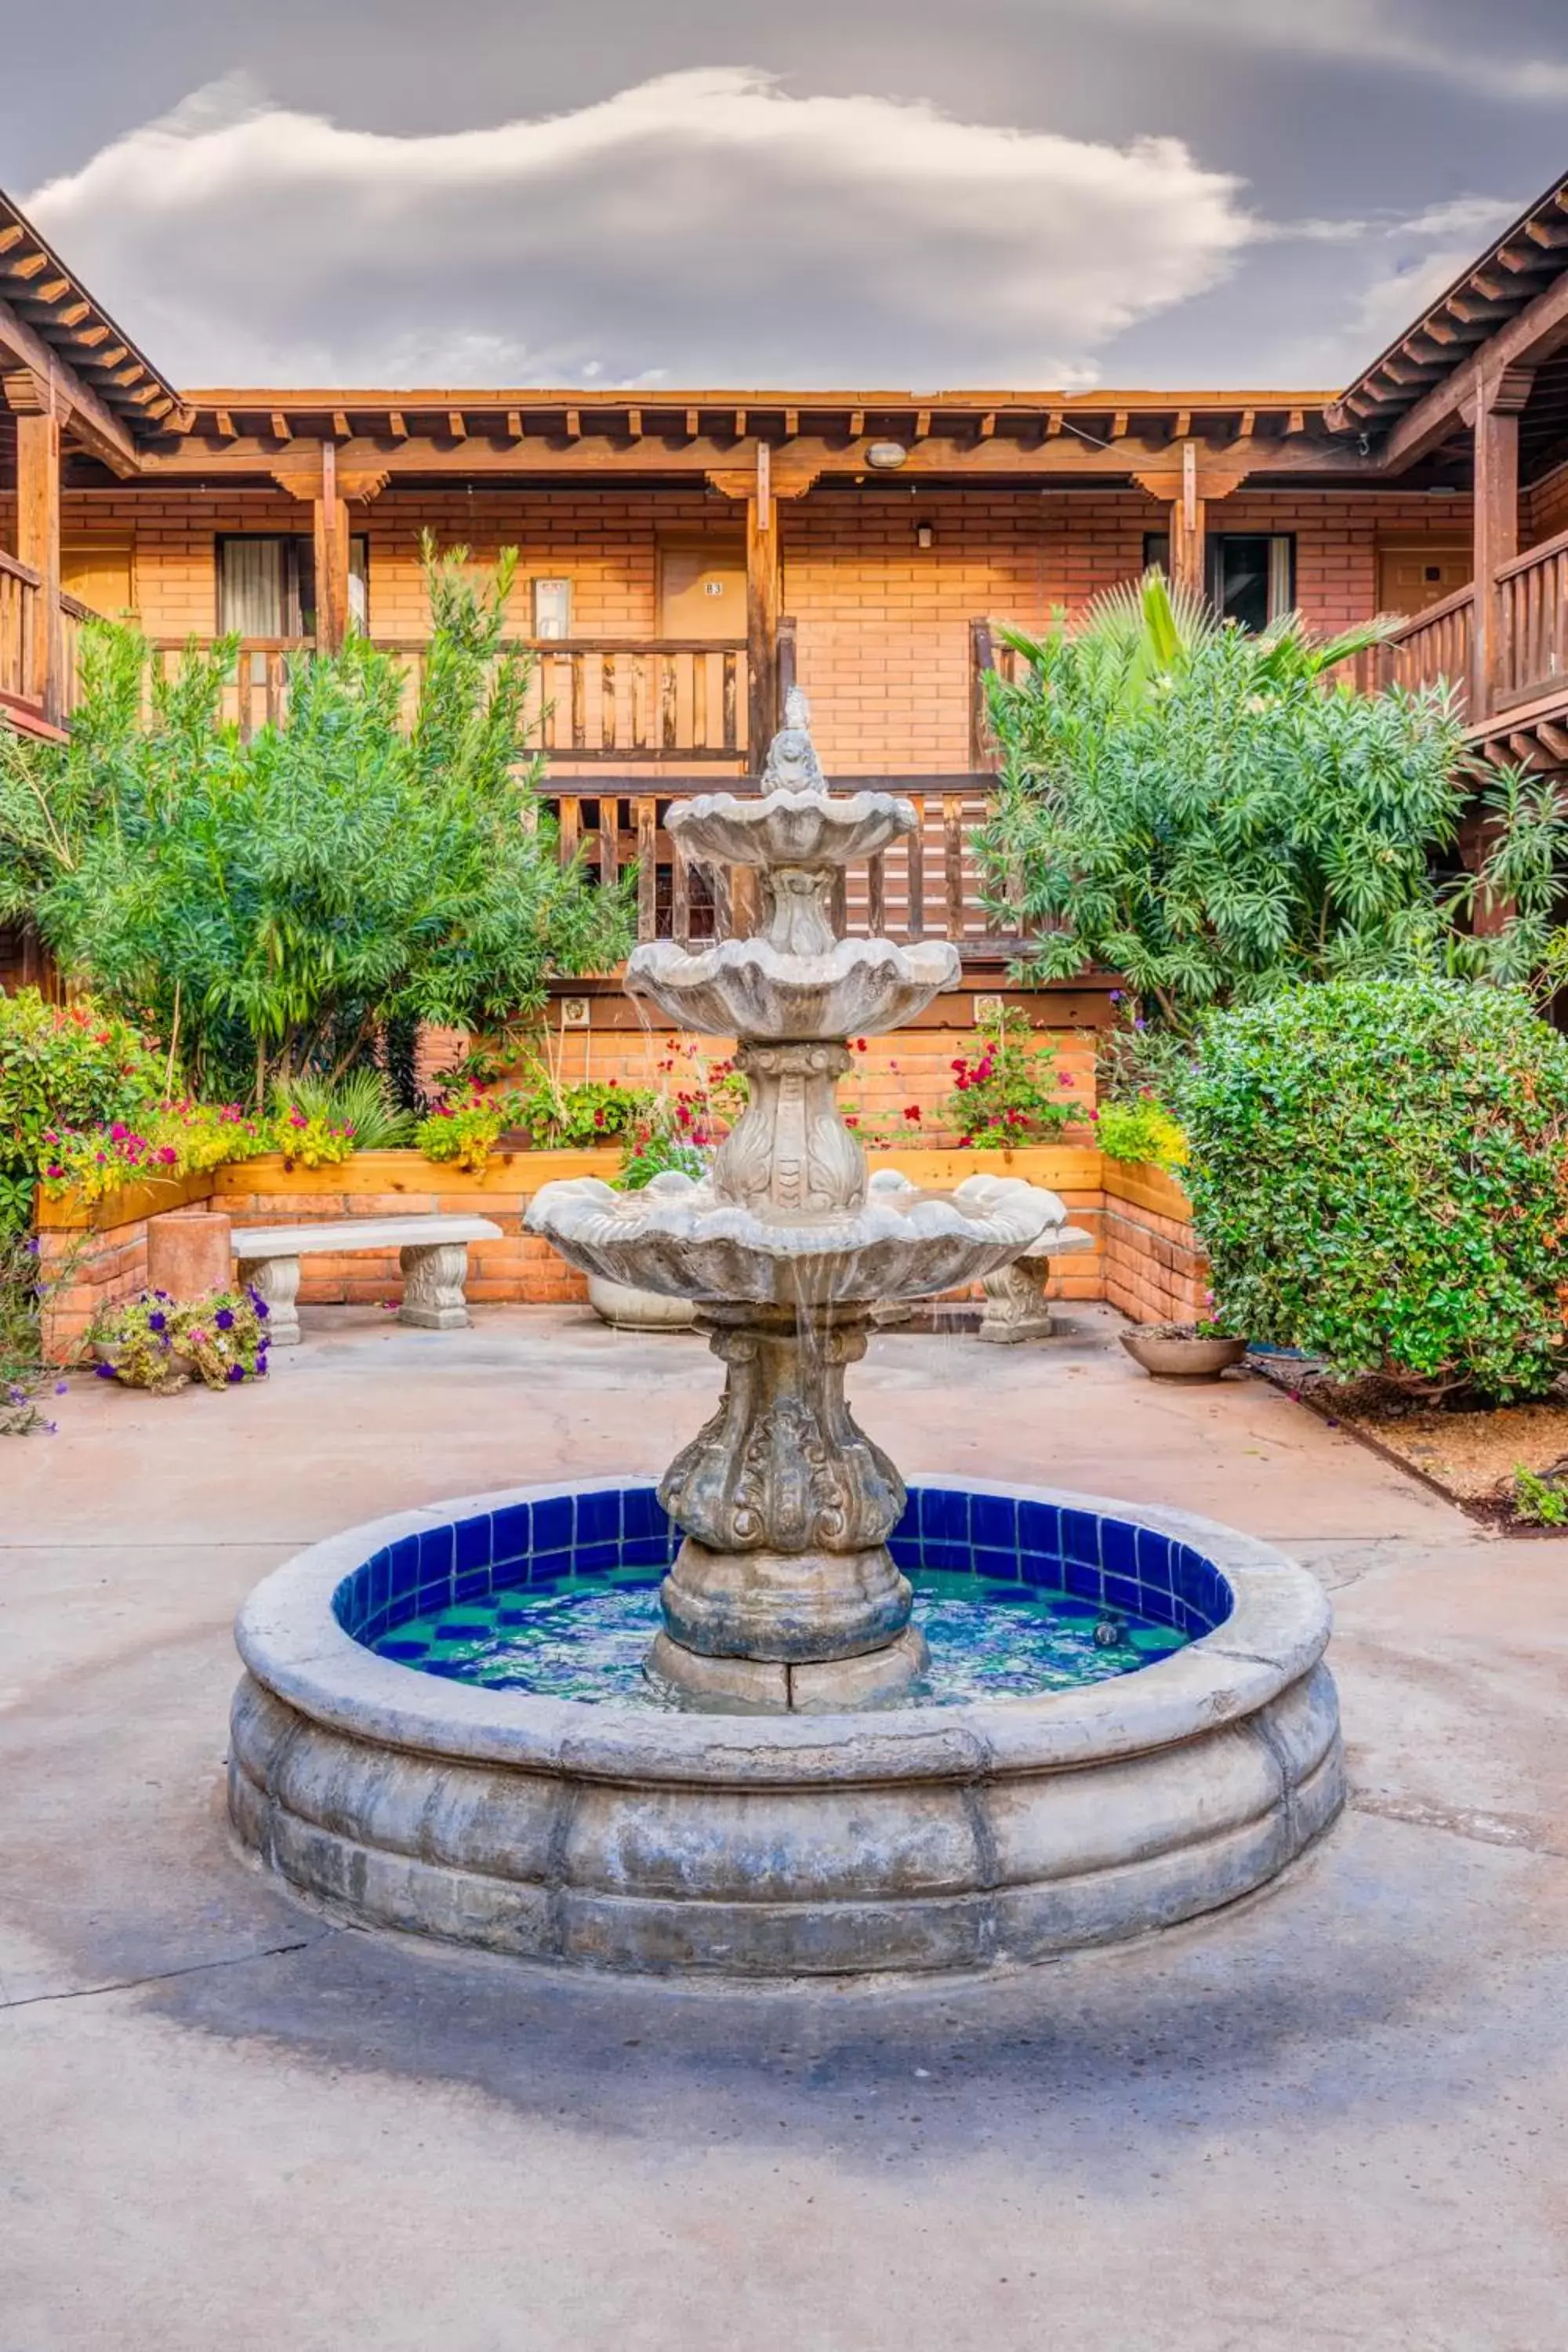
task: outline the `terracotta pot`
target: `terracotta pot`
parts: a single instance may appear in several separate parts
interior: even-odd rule
[[[1152,1326],[1122,1332],[1120,1336],[1125,1350],[1153,1378],[1178,1380],[1213,1380],[1241,1360],[1247,1350],[1246,1339],[1228,1337],[1201,1337],[1167,1327]]]
[[[590,1275],[587,1283],[589,1302],[598,1316],[617,1329],[649,1331],[689,1328],[695,1321],[696,1310],[692,1301],[671,1297]]]

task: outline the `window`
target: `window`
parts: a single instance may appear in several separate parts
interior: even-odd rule
[[[1205,544],[1205,588],[1210,601],[1224,616],[1237,621],[1248,630],[1260,631],[1293,609],[1295,599],[1295,541],[1292,534],[1208,534]],[[1166,533],[1146,533],[1144,540],[1144,563],[1169,569],[1169,539]]]
[[[572,581],[568,578],[536,578],[532,581],[532,635],[539,640],[563,640],[570,637],[572,631]]]
[[[314,545],[309,535],[247,535],[219,538],[216,544],[217,621],[220,634],[237,633],[246,638],[283,639],[313,635],[316,614]],[[353,626],[363,631],[368,625],[368,541],[363,536],[350,540],[349,617]]]

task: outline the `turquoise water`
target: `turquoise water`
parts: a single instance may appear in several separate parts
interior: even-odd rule
[[[551,1587],[519,1587],[399,1623],[373,1644],[380,1655],[443,1678],[580,1701],[654,1706],[668,1704],[644,1678],[641,1664],[658,1624],[658,1580],[645,1570],[623,1570],[597,1577],[561,1578]],[[931,1668],[906,1703],[938,1706],[1070,1689],[1136,1670],[1186,1645],[1183,1633],[1068,1595],[973,1575],[917,1572],[910,1577],[916,1594],[916,1620],[931,1644]]]

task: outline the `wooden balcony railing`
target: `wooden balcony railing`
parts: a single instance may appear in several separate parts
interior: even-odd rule
[[[1497,636],[1495,704],[1500,709],[1533,700],[1568,686],[1568,531],[1527,551],[1497,571],[1495,621]]]
[[[544,797],[557,817],[562,857],[581,854],[589,872],[610,883],[636,866],[637,940],[671,939],[681,944],[749,934],[758,919],[754,877],[750,870],[701,865],[688,859],[665,826],[671,798],[652,793],[599,793],[591,783],[564,788],[552,776]],[[998,947],[1016,934],[990,925],[979,900],[980,877],[969,843],[970,833],[985,815],[988,795],[983,782],[961,789],[924,793],[900,785],[920,817],[916,831],[891,848],[846,871],[839,895],[837,916],[848,932],[905,940],[943,937],[975,950]]]
[[[1474,591],[1468,584],[1410,618],[1396,633],[1360,659],[1358,682],[1379,688],[1396,685],[1408,690],[1445,679],[1457,689],[1462,703],[1468,698],[1472,676],[1474,636]]]
[[[42,610],[42,582],[38,573],[8,554],[0,551],[0,698],[32,709],[39,701],[42,650],[38,637]]]
[[[555,761],[572,764],[721,763],[743,770],[749,758],[747,649],[744,644],[596,639],[523,642],[536,657],[528,687],[529,741]],[[246,734],[280,717],[286,704],[289,658],[310,648],[313,639],[244,639],[225,699],[225,713]],[[411,708],[422,685],[429,647],[424,640],[374,639],[373,644],[396,656],[407,669],[406,700]],[[157,657],[167,670],[184,651],[184,640],[157,640]]]

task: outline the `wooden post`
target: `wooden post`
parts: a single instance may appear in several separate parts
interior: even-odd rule
[[[347,507],[337,479],[337,451],[333,442],[321,443],[320,489],[313,502],[316,604],[316,644],[319,651],[333,652],[341,648],[347,627],[349,606],[349,529]]]
[[[1171,503],[1169,534],[1172,583],[1200,596],[1205,594],[1205,499],[1200,495],[1197,467],[1197,445],[1189,439],[1182,444],[1182,469],[1179,488]]]
[[[60,422],[48,383],[26,370],[5,377],[5,401],[16,415],[16,556],[40,577],[37,619],[30,648],[26,692],[40,706],[44,719],[58,725],[66,706],[60,600]]]
[[[1489,719],[1495,711],[1499,670],[1498,593],[1494,573],[1517,554],[1519,537],[1519,420],[1530,393],[1531,378],[1526,371],[1511,370],[1480,385],[1473,416],[1474,475],[1473,505],[1473,648],[1469,720],[1474,724]]]
[[[776,512],[771,484],[771,449],[766,443],[758,444],[756,479],[746,501],[747,618],[749,686],[748,705],[749,763],[752,772],[760,772],[769,742],[779,724],[779,628],[782,585]]]

